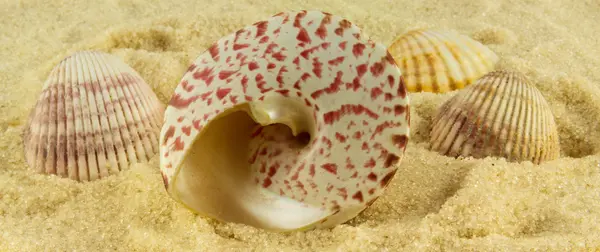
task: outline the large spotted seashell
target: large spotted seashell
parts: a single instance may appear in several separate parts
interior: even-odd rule
[[[544,97],[520,72],[501,70],[489,73],[478,80],[472,85],[460,91],[441,106],[434,119],[430,142],[431,149],[445,155],[456,157],[460,156],[467,157],[483,158],[489,156],[502,157],[515,162],[530,161],[536,164],[558,158],[560,154],[559,140],[556,126],[553,115]]]
[[[335,226],[353,218],[380,196],[394,175],[405,150],[409,132],[408,100],[400,71],[384,46],[363,38],[360,29],[341,17],[318,11],[300,11],[282,13],[223,37],[197,58],[182,78],[165,112],[165,123],[161,132],[160,165],[167,192],[174,199],[195,212],[221,221],[241,223],[269,230],[285,231]]]
[[[24,133],[25,156],[28,164],[40,173],[52,174],[80,181],[90,181],[109,176],[129,167],[133,163],[147,160],[158,152],[158,137],[164,111],[164,107],[150,88],[136,71],[115,56],[97,51],[82,51],[73,54],[61,61],[51,72],[45,83],[38,101],[31,114]]]
[[[421,29],[410,31],[398,37],[388,49],[401,69],[409,92],[428,92],[443,93],[463,88],[467,86],[488,72],[493,71],[499,57],[487,47],[479,42],[467,36],[448,30]]]

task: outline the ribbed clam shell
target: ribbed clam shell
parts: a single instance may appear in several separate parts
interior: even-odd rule
[[[421,29],[407,32],[396,39],[388,49],[402,71],[409,92],[418,92],[423,91],[428,92],[443,93],[463,88],[467,86],[480,77],[493,70],[499,58],[496,54],[487,47],[470,37],[448,30]]]
[[[114,56],[106,53],[94,51],[82,51],[65,58],[53,69],[45,83],[38,101],[32,112],[24,133],[25,156],[28,164],[40,173],[54,174],[80,181],[87,181],[105,177],[127,168],[134,163],[147,160],[158,152],[158,139],[164,107],[150,88],[136,71]]]
[[[559,139],[556,125],[549,106],[539,90],[529,83],[525,76],[518,72],[501,70],[489,73],[478,80],[472,85],[462,90],[442,105],[434,119],[430,142],[431,149],[445,155],[455,157],[459,156],[481,158],[488,156],[503,157],[510,161],[518,162],[523,161],[530,161],[536,164],[558,158],[560,154]]]

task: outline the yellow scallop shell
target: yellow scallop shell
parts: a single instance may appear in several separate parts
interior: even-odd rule
[[[496,54],[487,47],[470,37],[446,30],[419,29],[410,31],[397,38],[388,49],[393,58],[401,69],[409,92],[426,92],[443,93],[463,88],[467,86],[485,74],[493,70],[499,58]]]

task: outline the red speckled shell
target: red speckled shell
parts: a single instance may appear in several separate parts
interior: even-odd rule
[[[299,101],[313,114],[316,133],[303,150],[293,151],[274,135],[275,129],[254,132],[252,138],[261,139],[250,146],[250,157],[240,157],[246,159],[253,175],[251,180],[257,190],[265,197],[275,200],[285,199],[304,204],[311,208],[321,208],[325,215],[315,219],[311,227],[328,227],[347,221],[379,197],[395,173],[404,153],[409,133],[409,101],[400,71],[384,46],[363,37],[358,28],[343,18],[318,11],[298,11],[281,13],[221,38],[196,59],[182,78],[166,110],[164,126],[161,133],[161,169],[167,190],[177,201],[186,196],[185,185],[177,185],[177,177],[181,166],[192,145],[204,128],[223,112],[243,103],[259,103],[270,97],[282,97]],[[278,222],[285,223],[286,219],[273,220],[273,216],[259,216],[261,210],[246,219],[262,219],[262,227]],[[218,218],[219,212],[204,213]]]

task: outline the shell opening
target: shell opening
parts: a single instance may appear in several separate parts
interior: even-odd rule
[[[271,184],[284,184],[285,168],[273,169],[282,158],[290,160],[306,158],[313,149],[309,146],[314,139],[315,126],[312,110],[291,98],[271,97],[259,102],[253,102],[242,104],[220,113],[217,117],[204,127],[195,140],[182,165],[174,185],[180,202],[197,212],[222,221],[242,223],[274,230],[285,230],[301,228],[330,215],[329,211],[322,209],[320,205],[297,201],[271,189]]]

